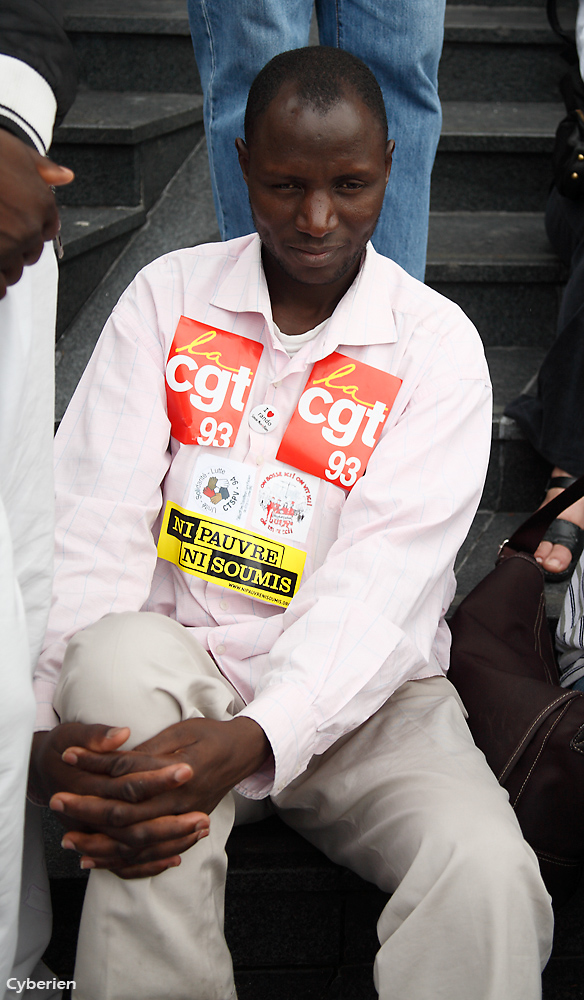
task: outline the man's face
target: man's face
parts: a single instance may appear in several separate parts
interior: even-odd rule
[[[253,218],[264,248],[286,275],[303,284],[330,284],[351,273],[374,230],[381,208],[391,165],[392,143],[387,143],[378,120],[361,100],[350,92],[323,114],[304,104],[298,97],[292,84],[283,86],[266,111],[257,121],[254,135],[249,148],[238,138],[237,145],[241,165],[248,187]]]

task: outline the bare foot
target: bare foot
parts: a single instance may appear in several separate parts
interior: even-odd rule
[[[535,557],[545,570],[552,573],[560,573],[567,569],[572,559],[572,554],[566,546],[552,543],[548,541],[542,541],[536,550]],[[584,529],[584,498],[565,510],[559,517],[575,524]],[[549,489],[541,506],[543,506],[564,490],[560,488]],[[558,476],[567,476],[572,475],[556,466],[552,471],[551,478]]]

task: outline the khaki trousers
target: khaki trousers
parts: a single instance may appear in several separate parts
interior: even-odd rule
[[[542,995],[540,972],[549,957],[552,934],[552,911],[533,852],[525,843],[508,800],[471,739],[458,696],[445,677],[405,683],[375,715],[354,732],[340,739],[272,802],[280,816],[332,859],[392,894],[377,924],[380,947],[373,972],[381,1000],[535,1000]],[[181,866],[150,879],[123,881],[108,871],[91,871],[82,919],[75,976],[78,1000],[226,1000],[235,995],[231,960],[223,935],[223,908],[226,867],[225,843],[234,821],[236,794],[231,793],[213,810],[210,836],[183,854]],[[241,708],[241,700],[200,645],[176,621],[151,613],[109,615],[73,638],[68,648],[55,703],[61,720],[131,726],[130,747],[181,719],[203,716],[226,720]]]

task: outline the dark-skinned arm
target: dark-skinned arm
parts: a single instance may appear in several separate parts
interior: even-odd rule
[[[15,284],[22,277],[23,268],[36,262],[40,257],[45,242],[54,238],[59,230],[59,217],[54,195],[50,186],[68,185],[74,178],[73,172],[67,168],[57,165],[5,129],[0,128],[0,298],[4,297],[8,286]]]
[[[82,866],[110,869],[123,878],[152,876],[180,862],[180,854],[208,832],[208,815],[234,786],[261,767],[271,751],[263,730],[252,720],[241,717],[226,722],[204,719],[192,719],[173,725],[131,751],[119,751],[85,739],[82,745],[72,740],[64,748],[62,738],[52,757],[38,763],[43,774],[51,773],[51,781],[68,782],[51,797],[50,805],[70,829],[63,842],[82,854]],[[177,764],[184,766],[185,781]]]

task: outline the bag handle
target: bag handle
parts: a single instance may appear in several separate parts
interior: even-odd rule
[[[566,509],[584,496],[584,475],[548,503],[536,511],[524,522],[519,527],[504,545],[516,551],[526,552],[533,555],[549,526],[556,517]]]
[[[547,0],[546,8],[548,21],[553,31],[565,42],[571,47],[575,47],[575,38],[562,28],[562,27],[559,21],[557,10],[557,5],[556,0]]]

